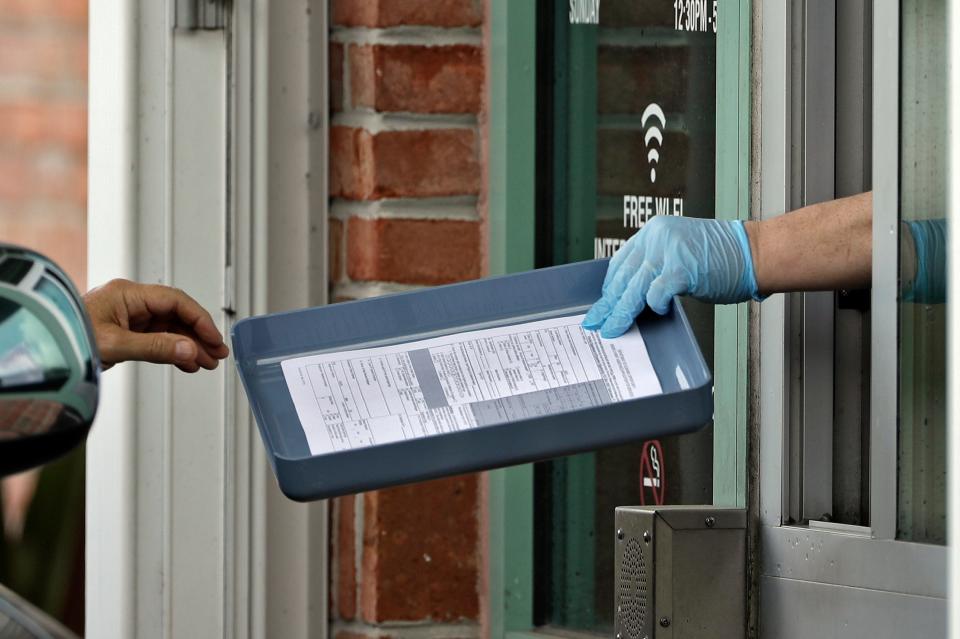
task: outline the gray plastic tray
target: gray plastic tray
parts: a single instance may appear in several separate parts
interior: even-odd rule
[[[678,299],[665,317],[646,312],[637,321],[664,393],[659,395],[412,440],[312,456],[281,370],[281,360],[304,355],[408,342],[458,332],[583,313],[598,297],[608,261],[597,260],[329,306],[243,319],[233,327],[232,338],[235,360],[280,489],[293,500],[307,501],[432,478],[540,460],[634,441],[693,431],[707,424],[713,416],[712,378]]]

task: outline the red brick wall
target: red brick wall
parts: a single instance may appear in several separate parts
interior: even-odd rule
[[[480,277],[484,252],[478,203],[482,196],[481,135],[478,123],[485,84],[481,32],[484,16],[481,0],[332,0],[330,186],[332,199],[330,229],[331,293],[336,301]],[[332,509],[332,628],[337,638],[410,636],[479,637],[480,592],[479,477],[470,475],[336,499]]]
[[[45,253],[61,265],[82,289],[86,284],[86,144],[87,0],[0,0],[0,241],[26,245]]]

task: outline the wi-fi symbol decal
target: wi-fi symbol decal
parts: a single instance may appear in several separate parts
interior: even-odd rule
[[[659,163],[660,155],[660,151],[663,145],[663,131],[666,126],[666,121],[664,113],[660,106],[656,103],[652,103],[647,106],[642,115],[641,125],[646,131],[644,138],[645,145],[648,147],[648,162],[651,166],[650,173],[651,182],[656,183],[656,167]],[[657,148],[651,147],[651,143],[654,139],[657,143]],[[652,122],[648,129],[648,122]],[[656,120],[660,121],[658,126]]]

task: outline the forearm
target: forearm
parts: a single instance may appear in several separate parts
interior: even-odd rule
[[[759,291],[763,296],[779,292],[867,288],[871,281],[872,251],[872,193],[868,193],[809,206],[768,220],[747,222],[745,226],[749,240]]]

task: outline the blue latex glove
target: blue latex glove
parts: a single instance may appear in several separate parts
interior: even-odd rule
[[[906,223],[914,242],[916,253],[916,272],[913,282],[906,286],[903,297],[905,301],[923,304],[937,304],[946,302],[946,278],[947,232],[945,219],[930,220],[911,221]]]
[[[698,299],[715,303],[733,303],[760,298],[747,235],[742,222],[657,215],[650,219],[611,259],[602,289],[602,297],[588,312],[583,322],[583,327],[592,330],[600,329],[602,338],[612,338],[621,335],[629,329],[637,315],[647,306],[660,314],[666,313],[674,295],[690,295]]]

